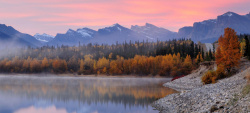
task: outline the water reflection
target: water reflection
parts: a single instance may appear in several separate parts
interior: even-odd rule
[[[0,76],[0,112],[10,113],[14,112],[19,113],[40,112],[53,113],[75,113],[73,112],[82,113],[147,113],[158,112],[154,111],[150,104],[154,101],[169,94],[175,93],[174,90],[162,87],[162,83],[169,81],[169,79],[161,78],[110,78],[88,77],[75,78],[73,77],[39,77],[17,76]]]

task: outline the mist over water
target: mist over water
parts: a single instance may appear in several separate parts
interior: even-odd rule
[[[82,113],[153,113],[158,111],[153,110],[150,104],[154,101],[169,94],[175,93],[177,91],[163,87],[162,84],[171,80],[167,78],[122,78],[114,77],[110,78],[94,77],[58,77],[54,76],[44,77],[19,76],[11,75],[6,76],[4,75],[0,75],[0,112],[10,113],[14,112],[18,113],[41,112],[66,113],[75,113],[73,112]]]

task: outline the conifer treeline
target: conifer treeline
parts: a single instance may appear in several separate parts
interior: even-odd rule
[[[176,76],[177,75],[188,74],[194,68],[195,68],[194,64],[197,64],[202,61],[204,57],[204,53],[202,49],[196,43],[195,45],[193,41],[184,39],[179,40],[161,41],[154,42],[150,42],[146,41],[132,43],[131,40],[128,44],[127,42],[121,44],[107,45],[101,45],[95,44],[81,45],[80,43],[78,47],[58,46],[57,47],[51,46],[46,46],[39,48],[29,48],[18,50],[19,54],[15,53],[8,56],[8,58],[3,58],[0,62],[0,72],[32,73],[46,72],[61,73],[66,73],[66,72],[82,74],[109,74],[113,75],[116,74],[118,75],[123,74],[152,75],[157,75],[157,74],[165,76],[168,75]]]
[[[154,56],[170,54],[175,54],[180,53],[181,57],[186,57],[186,55],[190,55],[192,59],[197,57],[196,56],[200,53],[198,52],[202,53],[203,58],[204,57],[204,53],[202,49],[199,46],[189,39],[188,40],[184,39],[176,40],[163,41],[151,42],[146,41],[141,42],[137,41],[133,43],[130,41],[129,43],[125,42],[121,44],[105,45],[92,44],[92,43],[85,45],[81,45],[79,42],[79,46],[75,47],[63,46],[65,45],[59,46],[45,46],[38,48],[30,48],[18,50],[18,55],[16,54],[12,55],[11,58],[18,56],[21,58],[27,59],[28,57],[35,58],[41,60],[45,57],[49,59],[53,59],[57,58],[66,60],[66,61],[73,57],[77,59],[84,59],[85,54],[86,55],[92,55],[94,60],[98,60],[98,59],[103,57],[107,58],[111,57],[111,59],[116,59],[117,54],[118,55],[124,57],[125,59],[132,58],[136,55],[141,55],[149,57],[150,56]],[[10,57],[11,56],[9,54],[8,57]],[[8,53],[8,50],[5,52]]]
[[[244,34],[245,35],[240,35],[238,36],[240,40],[240,51],[242,56],[247,57],[250,61],[250,35]]]

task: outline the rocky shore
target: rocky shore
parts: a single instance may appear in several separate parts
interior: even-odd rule
[[[247,80],[243,78],[245,77],[246,73],[250,72],[250,62],[244,62],[241,66],[238,73],[228,78],[223,79],[214,84],[203,85],[201,81],[201,75],[215,66],[206,67],[208,66],[202,66],[191,74],[176,80],[164,84],[164,86],[174,89],[180,92],[180,93],[169,95],[153,103],[152,106],[154,107],[162,113],[178,113],[183,112],[188,113],[195,112],[193,113],[202,112],[217,112],[221,113],[228,112],[237,113],[235,112],[246,113],[250,113],[250,94],[242,94],[243,90],[246,90]]]

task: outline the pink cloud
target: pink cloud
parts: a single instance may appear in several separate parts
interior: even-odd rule
[[[246,7],[250,5],[250,0],[211,0],[207,1],[199,0],[144,0],[143,1],[137,0],[52,0],[10,0],[6,1],[0,0],[0,16],[7,18],[13,18],[9,20],[4,20],[0,18],[0,22],[12,23],[17,20],[20,21],[19,27],[24,20],[21,21],[20,18],[26,18],[25,22],[31,22],[34,27],[27,28],[24,32],[33,34],[41,30],[45,30],[41,32],[51,32],[52,29],[54,35],[58,32],[66,32],[62,31],[61,27],[72,27],[101,26],[110,25],[114,23],[120,23],[120,24],[128,27],[131,25],[142,25],[147,22],[175,31],[178,31],[179,28],[185,26],[191,26],[194,22],[201,21],[208,19],[212,19],[219,15],[224,13],[227,11],[233,11],[240,14],[245,14],[250,11],[250,7]],[[46,30],[47,29],[41,27],[50,27]],[[244,8],[241,6],[245,6]]]
[[[0,13],[1,18],[8,18],[6,19],[13,18],[22,18],[35,16],[35,14],[21,13]]]

